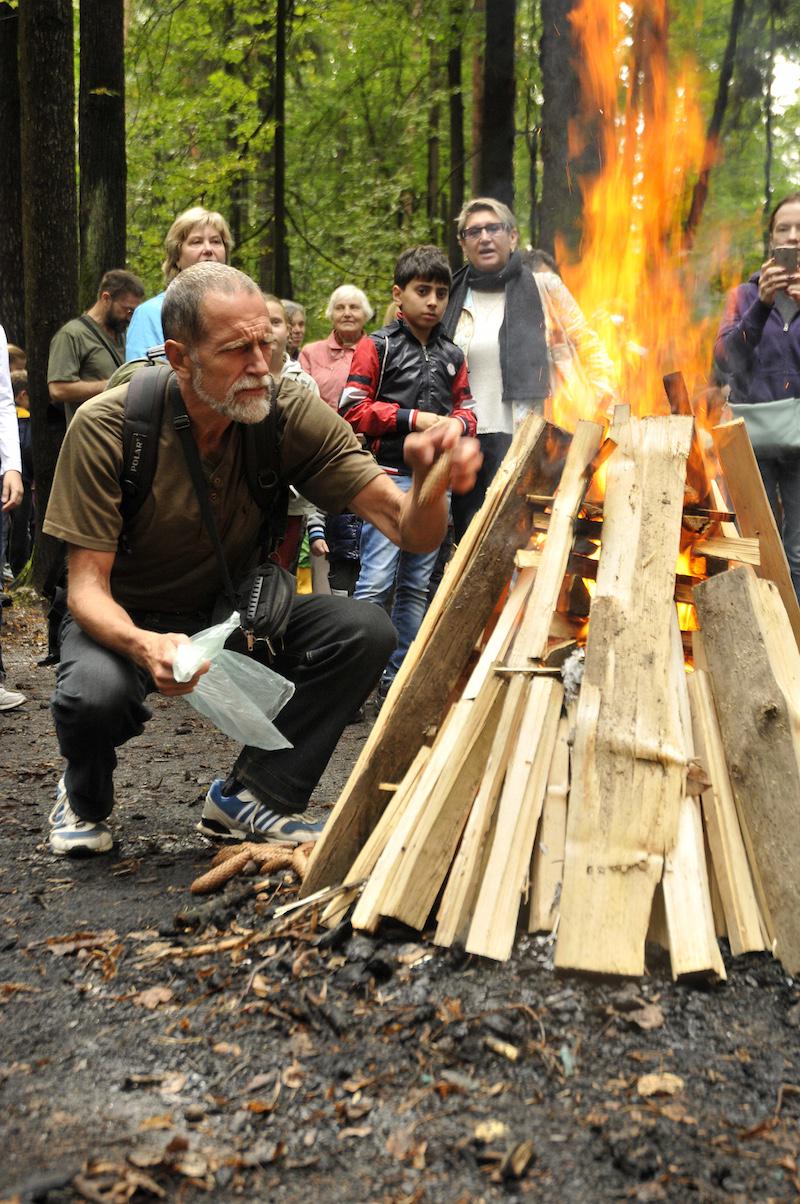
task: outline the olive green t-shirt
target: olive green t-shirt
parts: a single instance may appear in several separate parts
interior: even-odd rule
[[[48,384],[54,381],[73,383],[80,380],[90,381],[108,380],[125,358],[125,334],[117,339],[99,329],[98,324],[86,316],[91,328],[80,318],[70,320],[56,332],[50,343],[47,378]],[[66,402],[64,409],[69,423],[79,407]],[[108,343],[117,354],[118,359],[112,356]]]
[[[126,551],[118,548],[123,522],[121,512],[122,432],[127,384],[84,402],[70,425],[61,449],[43,531],[78,547],[117,553],[110,578],[113,597],[126,609],[176,613],[209,611],[223,587],[214,547],[203,521],[181,445],[172,425],[170,405],[166,404],[159,440],[157,468],[149,496],[125,530]],[[360,447],[350,427],[323,402],[297,383],[285,379],[278,390],[279,476],[322,509],[337,513],[381,471],[372,456]],[[233,423],[215,463],[201,462],[229,570],[234,581],[257,562],[263,513],[252,497],[246,479],[241,428]]]

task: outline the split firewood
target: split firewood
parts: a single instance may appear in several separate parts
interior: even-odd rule
[[[761,920],[736,809],[708,673],[695,661],[695,669],[688,681],[692,711],[695,747],[708,769],[710,784],[702,793],[702,803],[710,854],[732,953],[736,955],[765,949]]]
[[[285,869],[293,869],[301,881],[304,876],[308,860],[313,846],[311,842],[298,846],[282,843],[264,843],[247,842],[238,846],[221,850],[212,861],[212,868],[193,882],[190,888],[192,894],[206,894],[217,890],[242,871],[252,862],[261,873],[269,873]]]
[[[574,537],[573,525],[587,488],[587,472],[598,450],[602,437],[602,426],[581,420],[571,443],[549,521],[549,531],[530,597],[511,651],[505,663],[519,669],[544,656],[553,615],[556,607]]]
[[[797,822],[800,811],[800,656],[776,584],[758,580],[753,569],[744,566],[713,577],[696,588],[695,593],[714,701],[739,818],[763,918],[774,944],[774,952],[790,975],[800,972],[800,829]]]
[[[420,776],[428,761],[431,751],[430,746],[422,745],[402,782],[398,784],[392,799],[345,876],[344,885],[361,881],[371,873],[391,834],[399,822],[412,796]],[[332,925],[338,921],[359,893],[359,888],[355,886],[349,890],[345,889],[326,908],[321,917],[323,924]]]
[[[684,779],[684,794],[681,802],[675,841],[666,851],[662,887],[673,981],[688,975],[702,975],[724,980],[726,975],[717,939],[708,875],[702,820],[699,800],[688,792]],[[676,613],[672,627],[671,691],[678,701],[681,731],[688,766],[695,756],[688,689],[681,638]]]
[[[476,902],[465,946],[467,951],[504,961],[511,955],[521,904],[528,885],[531,857],[559,727],[559,719],[563,697],[563,685],[551,680],[535,679],[529,686],[517,733],[517,740],[498,805],[497,816],[486,864],[486,870]]]
[[[559,475],[548,455],[549,446],[559,434],[538,415],[530,414],[521,425],[499,470],[489,488],[483,505],[460,542],[393,685],[391,705],[384,705],[316,847],[302,890],[303,895],[342,880],[385,809],[389,796],[376,788],[380,781],[401,782],[419,748],[430,740],[430,729],[438,727],[452,702],[453,688],[513,571],[513,552],[529,540],[530,516],[525,494],[530,490],[551,491]]]
[[[531,865],[531,881],[528,932],[551,931],[556,921],[562,885],[568,796],[569,792],[569,724],[565,715],[561,717],[552,760],[545,798]]]
[[[604,514],[604,533],[595,594],[591,608],[584,674],[578,704],[556,966],[598,972],[640,975],[644,969],[644,949],[655,888],[662,875],[664,850],[674,844],[686,774],[686,753],[681,736],[680,718],[670,683],[671,637],[676,558],[678,554],[686,463],[692,436],[692,420],[681,416],[623,421],[622,407],[617,407],[613,434],[619,446],[609,466]]]
[[[462,699],[450,710],[404,815],[391,835],[354,912],[353,927],[373,932],[381,916],[393,917],[419,930],[423,927],[446,876],[483,773],[502,704],[505,685],[493,675],[486,679],[476,699]]]
[[[519,723],[526,699],[526,683],[522,675],[516,675],[510,681],[485,768],[442,898],[438,913],[435,943],[446,947],[466,940],[475,900],[484,874],[497,803],[515,742]]]
[[[714,444],[724,472],[725,480],[735,508],[737,525],[742,536],[758,538],[760,546],[760,563],[758,575],[775,583],[787,614],[796,642],[800,645],[800,609],[792,582],[783,546],[743,419],[738,419],[732,422],[721,424],[713,429]]]

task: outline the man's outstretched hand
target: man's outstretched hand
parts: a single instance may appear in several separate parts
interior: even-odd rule
[[[415,482],[424,480],[439,458],[449,451],[450,469],[448,487],[455,493],[466,493],[473,488],[483,459],[478,439],[464,436],[462,423],[458,419],[441,418],[424,430],[407,435],[404,444],[404,459],[414,476]]]

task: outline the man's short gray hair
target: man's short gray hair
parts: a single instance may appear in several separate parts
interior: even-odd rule
[[[491,210],[497,215],[498,219],[508,227],[509,231],[517,230],[516,218],[510,208],[502,202],[490,197],[478,197],[467,201],[461,210],[456,220],[458,237],[462,238],[464,230],[468,224],[467,219],[474,212],[484,209]]]
[[[369,321],[374,315],[374,311],[365,293],[359,288],[351,284],[344,284],[337,287],[331,295],[325,311],[325,316],[328,320],[332,320],[334,306],[337,302],[347,300],[356,300],[361,307],[365,315],[365,321]]]
[[[207,293],[234,295],[238,293],[254,293],[261,296],[261,291],[256,283],[241,271],[225,264],[209,261],[195,264],[181,272],[172,280],[165,293],[162,311],[162,325],[165,339],[172,339],[194,347],[205,334],[201,313],[203,301]]]

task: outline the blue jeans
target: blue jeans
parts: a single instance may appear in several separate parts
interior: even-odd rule
[[[362,528],[360,543],[361,566],[353,598],[386,606],[394,589],[394,599],[391,612],[391,618],[397,633],[398,642],[397,647],[390,657],[381,679],[384,689],[393,681],[410,645],[418,632],[426,610],[428,587],[438,556],[438,549],[428,553],[414,553],[402,551],[375,527],[365,521]],[[392,479],[403,492],[411,490],[411,476],[401,475]]]
[[[758,464],[769,501],[779,525],[795,592],[800,600],[800,454],[788,454],[781,456],[765,458],[757,457]],[[782,524],[780,524],[779,500],[782,511]]]
[[[462,539],[473,517],[482,506],[487,489],[497,472],[512,442],[512,435],[503,433],[485,433],[478,436],[481,451],[483,455],[483,463],[478,473],[474,487],[469,493],[458,495],[454,494],[451,503],[455,540],[457,544]]]

